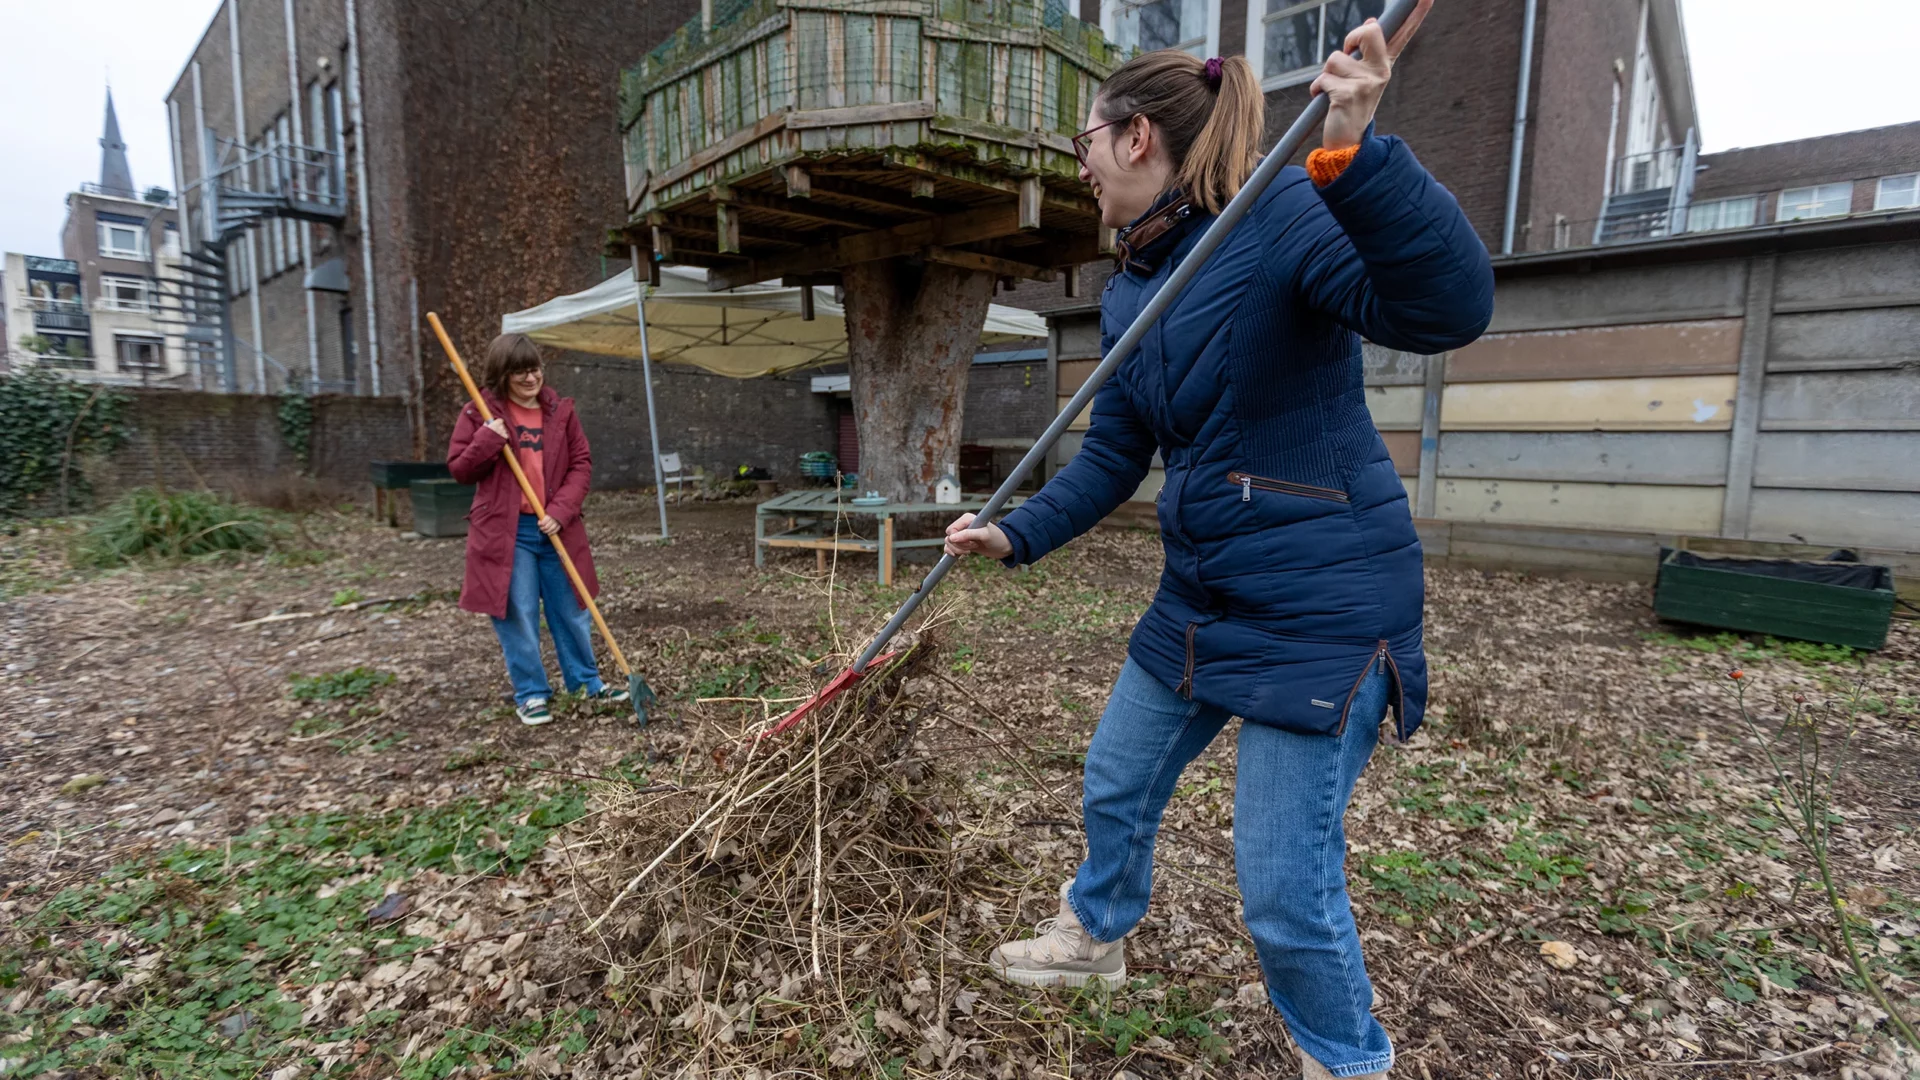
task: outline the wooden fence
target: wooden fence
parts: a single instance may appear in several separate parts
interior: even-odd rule
[[[1650,575],[1659,544],[1814,555],[1845,545],[1895,564],[1905,592],[1919,579],[1920,526],[1920,213],[1832,225],[1820,224],[1498,260],[1495,320],[1484,338],[1454,353],[1428,357],[1364,347],[1368,405],[1408,489],[1431,559],[1641,577]],[[1098,359],[1097,309],[1082,307],[1055,314],[1050,342],[1057,398],[1063,404]],[[1149,505],[1160,487],[1157,471],[1134,498]],[[1070,434],[1059,461],[1078,450],[1078,437]]]

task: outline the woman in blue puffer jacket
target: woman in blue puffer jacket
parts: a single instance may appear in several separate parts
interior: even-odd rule
[[[1242,905],[1273,1001],[1301,1049],[1306,1077],[1383,1075],[1394,1053],[1377,1019],[1345,887],[1343,815],[1355,783],[1382,734],[1403,739],[1419,725],[1425,698],[1422,557],[1403,486],[1364,404],[1361,340],[1428,355],[1471,343],[1490,321],[1493,289],[1488,253],[1456,203],[1397,138],[1373,135],[1370,119],[1416,13],[1391,50],[1371,21],[1347,38],[1362,56],[1332,55],[1313,88],[1331,99],[1321,147],[1300,167],[1284,171],[1095,398],[1082,450],[1026,504],[984,529],[964,515],[947,529],[947,550],[1031,564],[1091,527],[1136,491],[1158,450],[1166,472],[1157,507],[1167,561],[1154,602],[1133,631],[1127,660],[1087,752],[1083,796],[1089,852],[1039,937],[1000,945],[990,961],[1004,979],[1031,986],[1125,984],[1124,938],[1147,910],[1155,831],[1181,771],[1235,715],[1241,717],[1233,835]],[[1164,51],[1136,57],[1106,81],[1076,146],[1107,225],[1120,227],[1120,266],[1102,298],[1103,347],[1111,347],[1250,173],[1263,123],[1261,91],[1247,62]]]

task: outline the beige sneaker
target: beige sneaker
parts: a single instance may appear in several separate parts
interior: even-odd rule
[[[1121,990],[1127,983],[1123,940],[1100,943],[1085,930],[1066,899],[1070,881],[1061,886],[1059,916],[1039,922],[1036,937],[1005,943],[994,949],[988,958],[996,976],[1016,985],[1046,988],[1098,985]]]

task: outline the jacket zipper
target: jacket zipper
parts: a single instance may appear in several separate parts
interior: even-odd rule
[[[1399,742],[1406,741],[1405,722],[1405,696],[1404,687],[1397,666],[1384,640],[1381,644],[1381,655],[1387,663],[1394,685],[1394,690],[1397,696],[1390,709],[1395,721],[1395,734]]]
[[[1193,695],[1193,678],[1196,660],[1195,653],[1195,640],[1199,623],[1190,621],[1186,626],[1185,641],[1185,663],[1183,680],[1176,692],[1186,699],[1191,700]]]
[[[1228,478],[1231,483],[1241,488],[1241,502],[1251,502],[1252,490],[1256,489],[1344,503],[1350,502],[1349,496],[1344,492],[1330,488],[1260,477],[1242,472],[1231,472]]]
[[[1391,667],[1392,661],[1387,641],[1383,639],[1378,642],[1376,650],[1370,658],[1368,664],[1356,679],[1348,694],[1342,710],[1340,722],[1333,734],[1337,737],[1343,735],[1347,725],[1352,702],[1362,684],[1374,669],[1375,665],[1383,660]]]

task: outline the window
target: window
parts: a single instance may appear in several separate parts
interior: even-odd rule
[[[146,261],[149,257],[149,241],[141,222],[102,214],[97,222],[99,251],[102,257]]]
[[[1204,57],[1212,55],[1215,31],[1212,4],[1207,0],[1106,0],[1103,4],[1104,30],[1109,40],[1123,48],[1143,52],[1174,48]]]
[[[1756,223],[1758,200],[1757,196],[1745,196],[1708,201],[1694,204],[1687,210],[1687,232],[1698,232],[1749,227]]]
[[[1920,206],[1920,173],[1880,178],[1877,185],[1874,210],[1885,210]]]
[[[1328,55],[1341,48],[1348,33],[1369,18],[1378,18],[1384,10],[1385,0],[1314,0],[1305,4],[1294,0],[1249,0],[1248,58],[1267,90],[1308,81],[1316,75]]]
[[[1785,190],[1779,196],[1777,221],[1787,221],[1844,215],[1850,211],[1852,190],[1851,182],[1844,181],[1829,184]]]
[[[165,370],[163,339],[155,337],[126,335],[116,335],[116,354],[118,369],[121,373],[136,374],[163,374]]]
[[[69,370],[92,370],[94,366],[89,338],[85,337],[42,332],[40,336],[46,341],[47,351],[38,354],[40,363],[45,366]]]
[[[144,312],[151,310],[151,295],[150,284],[146,279],[118,276],[102,275],[98,305],[102,309],[114,311]]]

